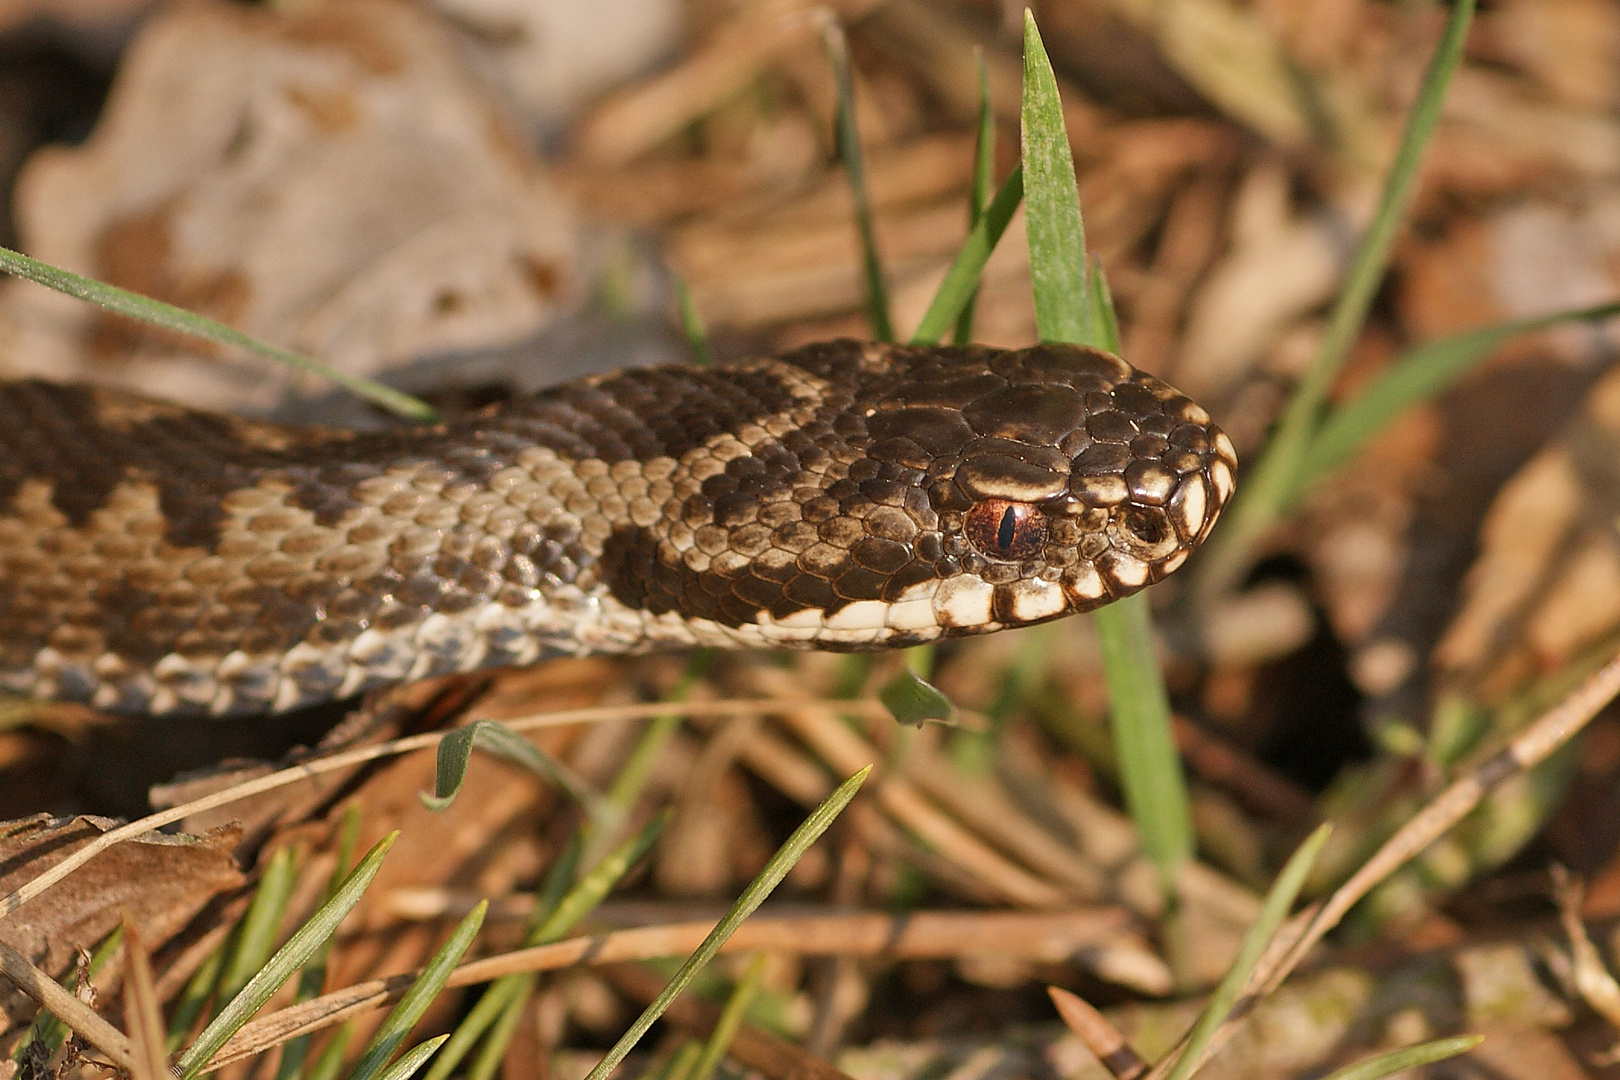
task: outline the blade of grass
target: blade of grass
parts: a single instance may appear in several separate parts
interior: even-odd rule
[[[583,863],[593,865],[614,839],[620,823],[626,819],[639,799],[653,768],[670,740],[680,728],[683,719],[677,711],[655,716],[642,734],[629,758],[616,777],[604,797],[604,824],[594,825],[587,835]],[[693,653],[680,679],[664,698],[672,703],[683,701],[712,665],[714,654],[711,649],[699,649]]]
[[[920,727],[929,720],[953,725],[956,721],[956,709],[947,696],[935,686],[908,668],[900,671],[879,690],[879,698],[892,714],[896,722],[904,726]]]
[[[348,864],[358,840],[360,821],[359,807],[351,805],[345,811],[339,827],[337,852],[332,872],[317,905],[326,903],[336,894],[348,872]],[[294,1002],[311,1000],[320,994],[324,986],[332,938],[327,938],[301,970]],[[284,1046],[277,1067],[276,1080],[294,1080],[302,1073],[312,1039],[305,1035],[293,1038]]]
[[[763,974],[767,955],[763,952],[756,952],[744,974],[729,997],[691,1073],[691,1080],[709,1080],[727,1051],[757,994]]]
[[[228,936],[218,948],[214,949],[188,980],[170,1014],[168,1029],[167,1047],[170,1053],[177,1051],[202,1016],[218,984],[231,941]]]
[[[1332,829],[1325,823],[1312,832],[1291,857],[1269,891],[1259,915],[1244,937],[1237,956],[1190,1033],[1182,1053],[1169,1073],[1168,1080],[1188,1080],[1210,1040],[1237,1002],[1256,964],[1288,914],[1309,872],[1319,855]]]
[[[976,292],[978,280],[991,254],[1024,197],[1024,174],[1021,164],[1010,173],[985,211],[969,233],[911,339],[912,344],[937,345]]]
[[[585,1080],[604,1080],[622,1061],[692,979],[711,959],[730,935],[763,902],[797,861],[831,824],[853,798],[872,769],[870,764],[838,786],[794,832],[775,854],[665,988],[587,1076]]]
[[[1335,1071],[1325,1080],[1378,1080],[1409,1069],[1414,1069],[1466,1053],[1484,1041],[1483,1035],[1466,1035],[1438,1039],[1389,1052]]]
[[[1126,803],[1137,829],[1144,852],[1154,864],[1164,897],[1172,910],[1178,902],[1181,867],[1192,857],[1195,841],[1186,781],[1173,736],[1169,696],[1154,647],[1151,613],[1146,593],[1136,593],[1094,612],[1110,705],[1110,720]],[[1116,354],[1122,351],[1119,326],[1109,286],[1099,262],[1091,257],[1085,287],[1089,339],[1082,342]],[[1053,110],[1061,125],[1061,102]]]
[[[1151,616],[1146,593],[1137,593],[1093,612],[1109,695],[1110,721],[1124,802],[1137,829],[1142,849],[1156,869],[1165,898],[1172,903],[1177,898],[1180,871],[1194,851],[1194,836],[1186,783],[1172,733],[1169,699],[1154,649]]]
[[[1099,265],[1088,274],[1084,247],[1068,248],[1065,244],[1083,244],[1083,221],[1057,85],[1032,16],[1026,11],[1022,139],[1028,173],[1027,218],[1037,323],[1042,340],[1085,344],[1118,353],[1120,343],[1111,295]],[[1138,593],[1095,611],[1110,702],[1110,716],[1125,801],[1146,853],[1155,866],[1166,901],[1174,905],[1181,868],[1193,851],[1193,831],[1185,781],[1171,731],[1169,699],[1153,646],[1151,618],[1145,594]],[[1043,278],[1034,271],[1041,267],[1054,271]],[[1037,171],[1030,157],[1047,162]]]
[[[1098,259],[1093,255],[1088,262],[1090,272],[1087,279],[1086,296],[1092,333],[1083,343],[1092,345],[1118,355],[1122,352],[1122,342],[1119,324],[1110,288]]]
[[[475,1056],[466,1074],[467,1080],[490,1080],[503,1063],[506,1053],[522,1019],[534,981],[529,981],[521,994],[513,995],[504,1005],[490,1030],[489,1035]]]
[[[341,1025],[318,1056],[306,1076],[305,1080],[336,1080],[346,1054],[347,1048],[354,1034],[354,1023],[350,1021]]]
[[[252,976],[262,968],[272,951],[297,877],[295,851],[289,846],[285,846],[272,853],[266,865],[253,899],[234,936],[235,944],[221,976],[217,1007],[222,1007],[244,987]]]
[[[610,852],[558,901],[545,907],[545,912],[525,936],[522,947],[527,948],[547,944],[562,939],[605,898],[630,869],[648,853],[669,823],[670,816],[666,811]],[[538,979],[534,974],[506,975],[492,983],[452,1034],[450,1042],[423,1080],[445,1080],[487,1029],[526,1001]],[[486,1046],[498,1042],[499,1028],[491,1034]]]
[[[435,811],[447,808],[461,789],[474,748],[517,765],[561,787],[581,806],[592,821],[608,821],[610,812],[602,798],[576,773],[509,728],[495,721],[479,720],[460,728],[446,736],[438,746],[434,794],[418,795],[425,807]]]
[[[876,244],[864,171],[864,162],[855,115],[851,66],[846,37],[836,19],[828,18],[823,27],[823,42],[834,76],[837,93],[835,136],[839,157],[848,178],[862,251],[868,314],[875,340],[886,342],[894,340],[889,301]]]
[[[0,248],[0,270],[96,305],[113,313],[181,334],[243,350],[321,377],[403,418],[431,423],[437,415],[429,405],[407,394],[371,380],[338,371],[309,358],[269,344],[217,322],[179,307],[49,265],[7,248]]]
[[[649,853],[669,823],[672,813],[666,809],[635,834],[621,843],[590,870],[580,881],[525,938],[525,948],[560,940],[604,900],[607,895],[629,871]]]
[[[691,353],[691,362],[696,366],[710,366],[715,360],[709,344],[706,327],[684,279],[677,275],[672,277],[679,319]]]
[[[441,1035],[428,1040],[406,1052],[396,1063],[381,1073],[377,1080],[407,1080],[440,1046],[449,1036]]]
[[[1247,567],[1254,545],[1279,517],[1307,448],[1317,431],[1326,398],[1364,324],[1365,317],[1386,270],[1392,246],[1415,189],[1423,154],[1439,118],[1445,89],[1461,59],[1476,0],[1454,0],[1442,37],[1425,73],[1370,226],[1362,238],[1348,276],[1331,311],[1316,355],[1296,388],[1262,456],[1206,547],[1195,575],[1197,594],[1207,600],[1234,589]]]
[[[979,95],[979,109],[972,184],[969,196],[969,232],[981,222],[994,192],[995,122],[990,95],[986,62],[982,46],[975,46]],[[977,286],[968,295],[956,320],[953,336],[954,344],[966,345],[972,342],[975,305],[978,291]]]
[[[396,830],[372,848],[345,880],[338,892],[301,926],[182,1054],[177,1064],[181,1080],[190,1080],[201,1072],[214,1053],[318,950],[357,903],[380,868],[383,860],[398,835]]]
[[[703,1047],[695,1040],[687,1040],[671,1058],[658,1080],[691,1080],[692,1072],[703,1052]]]
[[[350,1074],[350,1080],[381,1080],[385,1065],[439,993],[481,928],[488,906],[487,900],[481,902],[464,917],[443,945],[438,949],[415,981],[381,1024]]]
[[[1021,111],[1021,153],[1026,190],[1028,239],[1038,334],[1042,341],[1078,343],[1088,341],[1091,333],[1086,296],[1086,248],[1075,173],[1054,72],[1045,51],[1032,12],[1024,10],[1024,78]]]
[[[1333,411],[1307,446],[1279,511],[1293,507],[1314,482],[1349,462],[1373,435],[1400,412],[1440,395],[1483,358],[1514,336],[1570,322],[1603,320],[1620,314],[1620,301],[1499,323],[1464,332],[1406,350],[1393,361],[1386,372],[1352,399]]]

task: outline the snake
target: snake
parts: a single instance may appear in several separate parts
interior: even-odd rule
[[[384,684],[556,657],[699,646],[879,650],[1035,623],[1098,607],[1163,579],[1203,542],[1235,487],[1235,449],[1199,404],[1112,354],[1076,345],[921,347],[836,340],[733,363],[635,368],[582,379],[437,422],[364,431],[298,426],[200,411],[118,390],[31,380],[0,383],[0,690],[132,714],[267,714],[344,697]]]

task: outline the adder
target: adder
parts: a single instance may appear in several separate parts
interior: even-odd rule
[[[393,681],[572,654],[711,645],[867,650],[1029,624],[1096,607],[1164,578],[1204,540],[1234,488],[1233,445],[1195,402],[1110,354],[1078,346],[920,348],[839,340],[726,366],[641,368],[582,380],[442,423],[369,433],[289,426],[199,412],[119,392],[31,381],[0,384],[0,689],[130,712],[232,714],[285,710]]]

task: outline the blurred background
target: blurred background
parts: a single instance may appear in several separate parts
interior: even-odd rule
[[[969,0],[290,0],[282,3],[2,0],[0,11],[0,242],[46,261],[184,306],[351,372],[385,379],[449,407],[483,403],[592,370],[686,358],[674,297],[682,282],[720,357],[743,357],[833,336],[870,337],[850,190],[836,156],[826,27],[846,32],[877,240],[900,337],[916,324],[967,231],[982,56],[996,123],[998,181],[1017,160],[1023,4]],[[783,1028],[858,1075],[1101,1075],[1080,1049],[1049,1032],[1045,982],[1080,988],[1132,1030],[1180,1029],[1151,1001],[1217,978],[1280,859],[1318,819],[1341,824],[1312,890],[1329,888],[1440,787],[1611,650],[1620,633],[1620,384],[1610,375],[1614,330],[1578,323],[1510,340],[1440,400],[1403,413],[1266,539],[1241,590],[1192,615],[1176,578],[1153,591],[1201,850],[1181,947],[1166,941],[1156,891],[1120,815],[1094,631],[1082,619],[941,649],[935,680],[974,719],[961,729],[898,733],[888,721],[745,719],[687,724],[662,750],[641,810],[674,804],[678,816],[621,920],[654,922],[730,898],[833,775],[884,758],[927,814],[876,797],[788,882],[804,903],[1119,913],[1129,931],[1046,956],[1030,944],[988,955],[784,964],[769,976]],[[1200,401],[1251,462],[1318,342],[1447,10],[1420,0],[1045,0],[1034,9],[1061,88],[1091,249],[1105,270],[1121,317],[1124,356]],[[1611,300],[1620,290],[1620,4],[1611,0],[1499,0],[1481,5],[1374,312],[1333,395],[1353,395],[1405,348],[1482,325]],[[1323,962],[1294,1032],[1271,1031],[1231,1075],[1318,1075],[1347,1054],[1450,1030],[1513,1030],[1470,1076],[1620,1075],[1596,1055],[1612,1037],[1536,943],[1554,915],[1547,867],[1556,860],[1589,878],[1584,912],[1605,927],[1620,916],[1620,720],[1604,716],[1578,745],[1500,795],[1363,907],[1343,961]],[[359,426],[384,420],[313,382],[146,329],[23,282],[0,288],[0,375],[101,381],[208,408]],[[0,738],[0,813],[141,813],[149,786],[232,753],[272,757],[334,717],[235,730],[119,724],[71,710],[36,709]],[[645,699],[682,683],[709,695],[855,696],[884,683],[898,659],[724,657],[692,681],[683,657],[567,663],[496,677],[474,714],[510,717],[564,704]],[[508,783],[508,794],[406,833],[388,885],[445,905],[531,883],[562,842],[549,796]],[[416,766],[251,817],[238,858],[313,839],[342,796],[368,806],[367,835],[415,819]],[[586,971],[550,984],[524,1031],[563,1075],[579,1075],[565,1052],[623,1028],[632,991]],[[1021,214],[987,266],[973,336],[1006,347],[1036,340]],[[408,968],[432,933],[384,935],[406,907],[378,901],[374,940],[343,962],[344,979]],[[552,747],[589,777],[612,777],[639,727],[627,721],[572,732]]]

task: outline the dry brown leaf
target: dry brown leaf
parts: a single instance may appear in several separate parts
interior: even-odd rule
[[[1540,672],[1569,662],[1585,647],[1612,634],[1620,624],[1620,480],[1615,463],[1620,460],[1620,371],[1607,375],[1594,386],[1580,412],[1552,445],[1533,458],[1499,494],[1484,525],[1481,554],[1468,575],[1464,604],[1434,652],[1435,663],[1450,683],[1492,701]]]
[[[1577,107],[1607,110],[1620,103],[1620,9],[1602,0],[1509,0],[1481,19],[1483,35],[1496,53],[1516,63],[1542,83],[1555,96]]]
[[[572,218],[532,158],[506,128],[451,36],[429,15],[399,0],[355,0],[282,12],[200,2],[173,7],[147,24],[124,58],[116,90],[95,132],[81,147],[43,149],[30,160],[18,185],[17,214],[25,248],[35,257],[191,308],[360,375],[423,353],[507,342],[533,334],[576,296],[579,274]],[[195,359],[196,345],[140,333],[77,301],[29,285],[12,288],[2,314],[12,329],[7,372],[79,378],[91,372],[90,358],[121,361],[116,377],[145,391],[199,405],[267,408],[288,377]]]
[[[71,965],[78,949],[92,947],[127,918],[148,941],[163,942],[185,925],[213,896],[240,887],[244,880],[233,859],[241,831],[227,826],[200,836],[154,834],[104,851],[45,894],[0,923],[0,938],[48,972],[59,973]],[[107,829],[110,823],[89,817],[56,820],[45,816],[0,824],[0,892],[8,892],[34,878]]]

